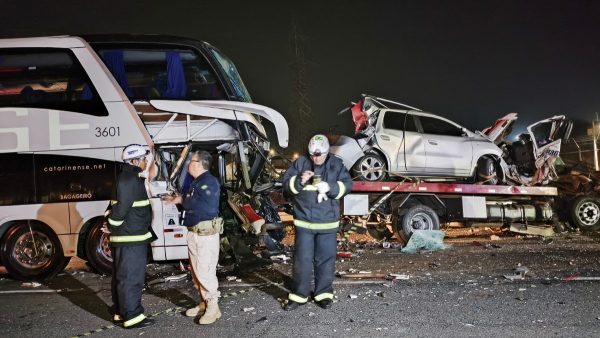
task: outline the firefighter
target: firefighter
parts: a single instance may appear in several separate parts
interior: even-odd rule
[[[122,324],[126,329],[146,327],[153,325],[155,321],[145,316],[141,301],[145,277],[149,243],[157,238],[151,228],[152,211],[145,184],[145,179],[142,173],[146,169],[148,152],[142,145],[132,144],[124,148],[122,158],[125,163],[117,181],[117,200],[112,202],[112,207],[108,220],[113,262],[113,270],[111,288],[112,298],[114,305],[114,312],[113,322]]]
[[[340,216],[340,205],[339,201],[351,188],[351,178],[341,159],[329,155],[329,143],[325,135],[317,134],[311,138],[308,147],[309,156],[302,156],[292,163],[284,176],[284,191],[293,197],[295,233],[295,241],[293,271],[294,285],[284,309],[290,311],[307,302],[311,294],[311,278],[314,270],[314,286],[313,298],[316,304],[322,308],[327,309],[331,307],[333,299],[333,289],[332,285],[335,272],[337,230]]]
[[[187,237],[189,258],[194,283],[200,294],[200,301],[198,305],[187,310],[185,314],[189,317],[201,316],[198,323],[202,325],[212,324],[222,316],[217,302],[220,295],[218,288],[218,281],[216,273],[220,248],[220,235],[223,229],[223,220],[219,216],[220,184],[217,178],[209,172],[212,156],[206,151],[193,151],[188,166],[188,172],[194,179],[185,195],[165,196],[161,199],[167,204],[177,203],[182,205],[185,210],[185,216],[183,224],[188,230]]]

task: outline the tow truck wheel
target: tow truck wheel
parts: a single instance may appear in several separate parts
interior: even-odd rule
[[[571,214],[571,219],[576,227],[583,229],[592,229],[596,227],[600,224],[600,201],[595,198],[587,196],[580,196],[575,199],[572,204],[570,212]]]
[[[386,165],[384,160],[381,156],[376,153],[367,153],[361,158],[356,162],[352,169],[353,176],[362,181],[381,181],[385,179],[386,175]]]
[[[486,185],[493,185],[498,184],[498,177],[496,161],[493,158],[486,156],[480,158],[477,162],[476,173],[476,182],[480,182]]]
[[[86,256],[91,267],[97,272],[101,274],[110,275],[112,274],[112,255],[110,246],[109,235],[103,232],[102,229],[104,219],[100,219],[91,226],[85,247],[86,252]]]
[[[4,236],[0,248],[0,254],[2,262],[11,276],[16,279],[27,281],[43,281],[51,278],[64,269],[68,261],[64,256],[61,244],[55,233],[45,225],[41,223],[24,221],[11,227]]]
[[[415,230],[439,230],[440,227],[439,218],[435,211],[429,207],[421,204],[417,204],[409,208],[403,216],[395,215],[392,218],[392,223],[395,234],[406,243],[410,238],[412,234]]]

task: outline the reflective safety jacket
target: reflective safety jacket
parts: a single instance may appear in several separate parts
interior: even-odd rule
[[[335,229],[338,227],[340,216],[340,205],[339,200],[350,191],[352,184],[352,179],[342,160],[329,154],[323,165],[315,166],[311,159],[304,156],[299,157],[284,174],[284,192],[289,196],[293,196],[294,216],[294,222],[295,226],[316,230],[326,230]],[[329,184],[330,190],[327,194],[328,199],[318,203],[317,198],[318,192],[315,185],[319,179]],[[301,176],[304,171],[312,171],[316,174],[311,181],[301,185]]]
[[[124,164],[122,171],[118,177],[117,186],[117,201],[111,201],[112,209],[108,219],[110,234],[110,241],[112,246],[121,246],[152,242],[156,237],[151,229],[152,211],[144,182],[145,178],[141,176],[142,168],[128,164]]]

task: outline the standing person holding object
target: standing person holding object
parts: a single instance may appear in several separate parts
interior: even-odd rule
[[[152,212],[142,172],[146,169],[148,151],[141,145],[133,144],[124,148],[122,158],[125,163],[117,181],[117,201],[111,201],[112,207],[108,218],[113,264],[113,271],[111,287],[111,292],[115,310],[113,321],[117,323],[122,323],[124,328],[139,328],[153,325],[154,321],[145,316],[141,301],[144,284],[148,254],[148,244],[157,238],[151,228]]]
[[[202,314],[198,324],[211,324],[221,317],[221,313],[218,304],[219,293],[216,272],[220,249],[220,241],[219,236],[222,232],[223,226],[223,220],[219,216],[220,185],[218,179],[209,172],[212,158],[207,151],[194,151],[188,164],[188,172],[194,179],[184,196],[166,196],[162,199],[167,203],[177,203],[182,204],[185,214],[183,225],[188,228],[187,238],[189,258],[192,271],[192,276],[196,287],[200,292],[200,301],[198,306],[186,310],[186,316],[193,317]]]
[[[294,161],[284,175],[284,191],[289,195],[293,196],[295,237],[293,276],[294,282],[293,292],[288,295],[288,301],[284,309],[290,311],[306,303],[310,297],[312,277],[314,268],[314,301],[322,308],[327,309],[331,307],[333,300],[333,289],[332,285],[335,273],[335,263],[337,247],[337,231],[340,215],[340,207],[339,200],[351,189],[352,179],[341,159],[329,155],[329,142],[324,135],[317,134],[311,138],[308,147],[309,157],[303,156]]]

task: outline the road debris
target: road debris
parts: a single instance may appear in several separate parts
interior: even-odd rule
[[[248,312],[253,311],[256,309],[253,307],[245,307],[244,309],[243,307],[243,312]]]
[[[564,276],[566,277],[561,278],[561,280],[566,281],[600,281],[600,277],[596,276]]]
[[[412,234],[406,246],[399,251],[406,253],[415,253],[420,250],[424,250],[431,251],[447,249],[449,245],[444,244],[443,241],[445,234],[442,230],[415,230]]]
[[[514,269],[514,273],[511,275],[504,275],[505,278],[510,280],[512,281],[516,280],[520,280],[524,279],[525,275],[529,272],[529,269],[528,268],[524,266],[520,266],[520,262],[519,265]]]
[[[349,294],[349,298],[351,299],[355,299],[359,297],[355,294]]]
[[[41,286],[43,284],[36,282],[26,282],[21,284],[21,287],[32,288],[36,288]]]
[[[234,281],[238,278],[235,276],[228,276],[226,277],[227,281]]]
[[[366,272],[360,272],[358,273],[338,273],[339,277],[346,278],[380,278],[382,279],[386,277],[386,273]]]
[[[491,235],[490,238],[491,241],[496,241],[500,240],[500,237],[496,235]]]
[[[182,274],[169,276],[164,278],[166,282],[172,281],[170,282],[179,281],[186,279],[188,275],[189,274],[186,273]]]
[[[276,255],[270,256],[270,259],[274,261],[280,261],[287,262],[285,261],[290,260],[290,257],[284,254],[278,254],[280,255]]]
[[[339,252],[337,253],[337,257],[342,258],[351,258],[353,257],[353,253],[352,252],[344,251],[343,252]]]
[[[408,280],[410,279],[410,275],[406,274],[399,274],[389,273],[388,276],[389,277],[392,279],[397,280]]]

